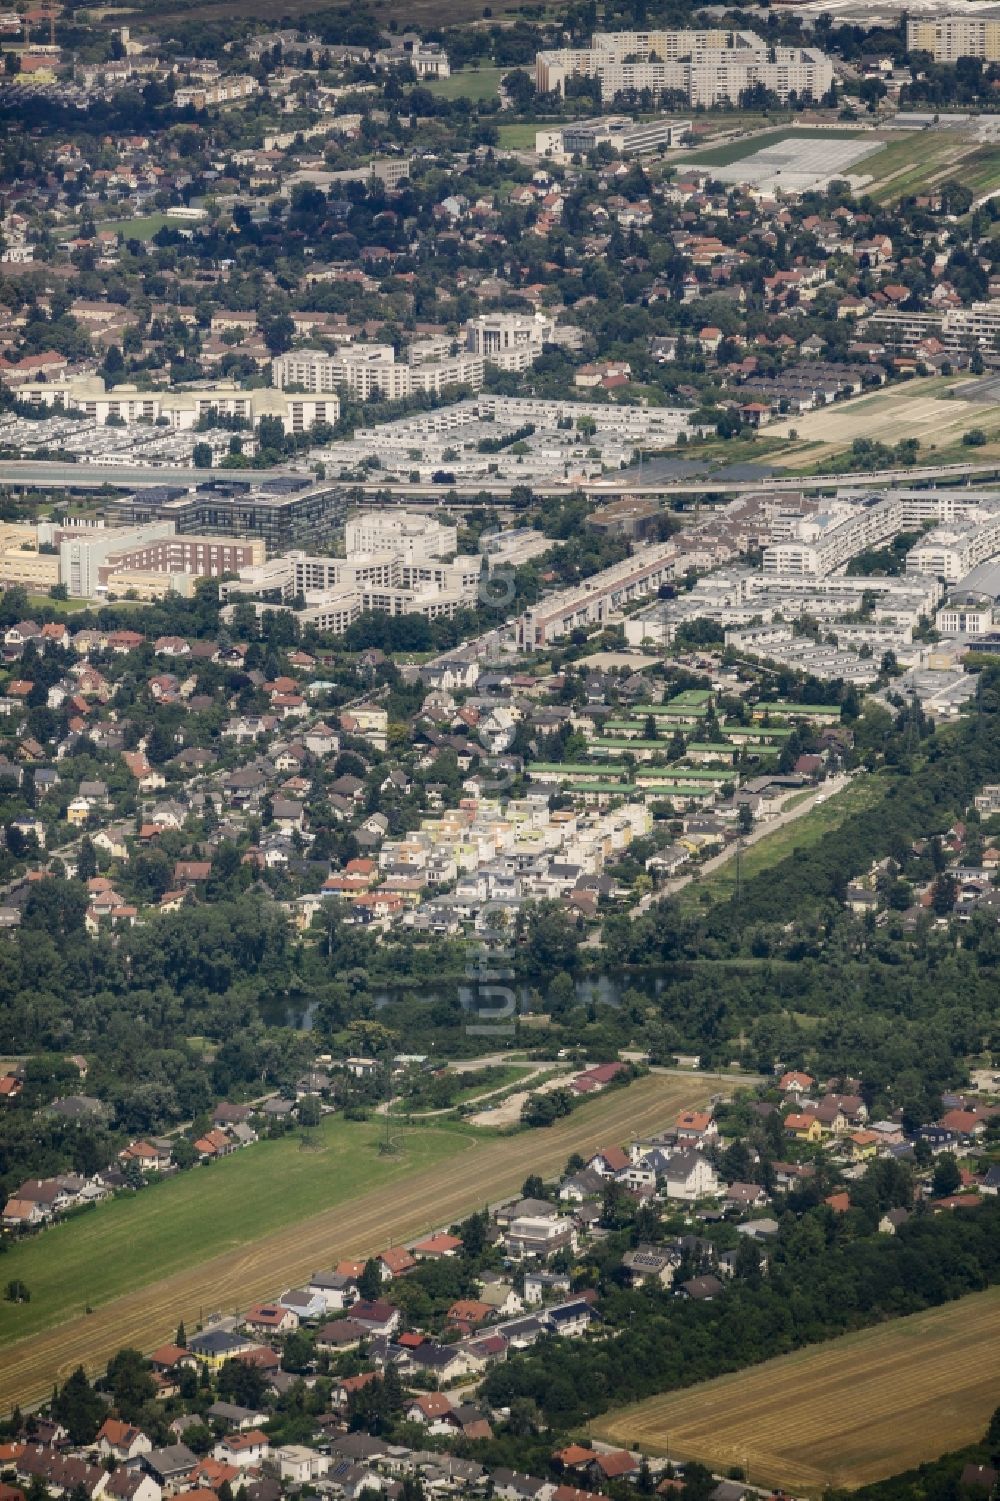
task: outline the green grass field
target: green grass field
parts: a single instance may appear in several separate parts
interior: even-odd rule
[[[397,1178],[403,1178],[468,1148],[472,1139],[459,1130],[428,1126],[404,1131],[405,1151],[397,1156],[382,1156],[377,1149],[382,1126],[376,1122],[348,1122],[339,1116],[326,1118],[314,1134],[315,1144],[304,1148],[298,1133],[259,1143],[215,1164],[186,1171],[137,1193],[104,1203],[13,1246],[3,1258],[4,1281],[19,1277],[31,1290],[30,1304],[0,1303],[0,1345],[29,1335],[106,1302],[127,1289],[151,1284],[180,1269],[253,1240]]]
[[[48,594],[29,593],[28,598],[29,605],[36,608],[44,605],[57,614],[73,614],[93,608],[93,602],[88,599],[53,600]]]
[[[779,863],[799,848],[809,848],[856,813],[875,807],[883,795],[884,787],[877,776],[863,776],[857,778],[843,790],[795,820],[745,848],[741,857],[741,876],[743,883]],[[682,902],[693,905],[715,904],[730,899],[735,892],[736,874],[735,859],[731,859],[702,880],[693,882],[679,893]]]
[[[841,138],[856,138],[859,133],[855,130],[831,127],[815,129],[780,128],[750,137],[746,137],[718,146],[690,152],[685,159],[699,166],[726,166],[749,157],[765,148],[790,139]]]
[[[98,229],[111,231],[122,234],[128,239],[135,239],[141,241],[149,241],[160,229],[170,225],[183,225],[184,221],[169,218],[165,213],[153,213],[140,217],[103,222],[97,225]]]
[[[978,195],[991,191],[1000,186],[1000,154],[995,147],[983,147],[973,153],[962,162],[960,181]]]
[[[913,193],[924,191],[933,180],[951,175],[950,168],[961,178],[964,171],[961,160],[973,152],[973,142],[954,130],[942,129],[910,132],[891,138],[883,151],[866,159],[857,165],[858,174],[870,175],[874,180],[861,191],[881,202],[894,201]]]
[[[534,122],[524,122],[500,125],[498,128],[499,146],[511,150],[534,150],[536,131],[542,127]]]
[[[501,68],[484,68],[477,70],[468,69],[453,74],[447,78],[434,80],[428,86],[433,94],[450,100],[463,97],[478,101],[495,97],[502,78],[510,70]]]

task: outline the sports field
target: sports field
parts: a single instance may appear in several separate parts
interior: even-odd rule
[[[720,1084],[718,1077],[653,1075],[593,1100],[552,1127],[498,1139],[463,1129],[428,1126],[394,1132],[399,1155],[380,1157],[376,1123],[330,1122],[319,1150],[303,1150],[296,1137],[256,1146],[131,1199],[117,1201],[27,1242],[4,1258],[4,1281],[21,1277],[33,1293],[30,1305],[0,1305],[0,1338],[9,1341],[0,1361],[0,1413],[43,1396],[78,1363],[96,1371],[123,1345],[147,1350],[170,1335],[181,1318],[191,1330],[208,1311],[230,1312],[298,1283],[311,1272],[348,1256],[362,1256],[448,1223],[517,1190],[529,1172],[556,1173],[573,1151],[586,1152],[671,1123],[676,1111],[702,1103]]]
[[[910,1468],[979,1439],[996,1405],[1000,1368],[1000,1287],[766,1362],[754,1368],[623,1409],[592,1427],[594,1437],[680,1459],[696,1459],[723,1473],[737,1466],[754,1485],[786,1487],[798,1495],[816,1495],[830,1488],[855,1488]]]
[[[446,78],[433,80],[427,86],[432,94],[448,99],[455,99],[463,97],[476,101],[495,98],[502,79],[509,69],[487,67],[478,69],[466,69],[452,74]]]
[[[172,219],[164,213],[153,213],[135,218],[102,221],[97,228],[122,234],[128,239],[134,239],[140,241],[148,241],[163,227],[183,227],[183,220]]]

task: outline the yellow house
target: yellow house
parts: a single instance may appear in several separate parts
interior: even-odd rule
[[[854,1160],[869,1160],[875,1156],[878,1144],[880,1139],[876,1133],[868,1130],[862,1130],[851,1134],[848,1139],[850,1154]]]
[[[90,812],[90,805],[86,798],[76,797],[67,805],[66,816],[67,822],[75,826],[81,826],[87,823]]]
[[[823,1134],[821,1124],[814,1115],[807,1113],[791,1113],[786,1117],[784,1122],[786,1133],[793,1136],[795,1140],[815,1143],[821,1140]]]

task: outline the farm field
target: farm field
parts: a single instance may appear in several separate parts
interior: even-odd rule
[[[961,181],[978,196],[1000,187],[1000,153],[994,148],[982,147],[970,155],[962,164]]]
[[[559,1172],[573,1150],[584,1152],[668,1124],[679,1109],[697,1106],[721,1085],[715,1076],[650,1076],[596,1098],[550,1128],[498,1138],[452,1126],[393,1129],[399,1155],[385,1159],[378,1152],[379,1124],[330,1121],[320,1150],[302,1150],[297,1137],[258,1146],[173,1181],[184,1197],[183,1210],[156,1197],[163,1189],[101,1207],[81,1221],[64,1223],[5,1256],[5,1280],[19,1276],[33,1293],[30,1305],[3,1306],[0,1340],[6,1344],[0,1370],[0,1412],[42,1397],[80,1363],[96,1371],[123,1345],[147,1350],[170,1335],[181,1318],[190,1330],[210,1310],[228,1312],[293,1285],[317,1268],[419,1235],[516,1191],[529,1172]],[[286,1149],[268,1154],[268,1144]]]
[[[1000,404],[977,403],[948,399],[946,393],[954,381],[931,377],[914,379],[891,390],[855,398],[799,415],[791,415],[765,428],[768,437],[787,438],[794,432],[798,440],[821,445],[804,453],[797,451],[771,455],[772,461],[790,469],[807,468],[822,473],[825,463],[838,453],[848,449],[855,438],[866,438],[892,445],[906,438],[917,438],[921,444],[920,461],[933,461],[934,452],[961,442],[963,433],[977,426],[988,430],[1000,424]],[[982,450],[964,449],[965,459],[982,457]]]
[[[408,1133],[405,1158],[378,1155],[379,1123],[348,1122],[331,1115],[315,1130],[315,1143],[303,1148],[299,1134],[261,1142],[220,1162],[177,1175],[138,1194],[110,1201],[13,1246],[3,1260],[27,1284],[33,1297],[29,1304],[0,1304],[0,1345],[112,1299],[120,1289],[169,1276],[194,1258],[221,1252],[241,1243],[250,1224],[261,1234],[336,1204],[367,1187],[378,1187],[410,1171],[427,1169],[469,1147],[466,1137],[439,1130]]]
[[[725,1474],[732,1466],[745,1467],[751,1484],[788,1487],[797,1495],[818,1495],[828,1488],[855,1488],[910,1468],[979,1439],[994,1408],[1000,1372],[1000,1287],[775,1359],[755,1367],[626,1408],[592,1425],[593,1437],[679,1459],[696,1459]]]
[[[896,133],[888,142],[883,152],[866,160],[862,173],[872,179],[862,190],[880,201],[898,198],[913,190],[908,184],[915,173],[922,182],[932,173],[971,150],[973,143],[961,129],[942,129]]]
[[[859,776],[850,785],[790,823],[746,847],[741,857],[741,875],[744,882],[779,863],[798,849],[810,848],[856,813],[876,807],[885,789],[878,776]],[[680,893],[680,900],[686,904],[714,904],[728,899],[735,893],[736,875],[735,859],[730,859],[702,880],[693,882]],[[793,798],[785,806],[795,805]]]
[[[482,68],[477,70],[467,69],[453,74],[447,78],[434,80],[427,85],[432,94],[450,100],[464,97],[476,101],[495,97],[502,78],[509,69],[497,68]]]

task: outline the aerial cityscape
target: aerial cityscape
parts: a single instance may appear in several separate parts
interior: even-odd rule
[[[1000,1501],[1000,4],[987,0],[410,0],[133,0],[92,8],[61,0],[0,6],[0,1501]]]

